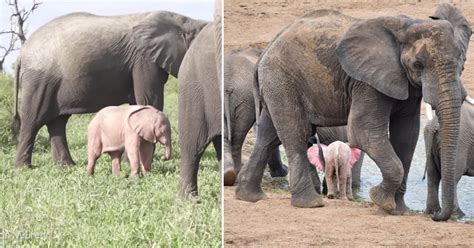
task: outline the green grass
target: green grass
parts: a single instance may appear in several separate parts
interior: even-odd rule
[[[17,169],[13,166],[15,147],[9,131],[12,105],[12,85],[11,78],[3,75],[0,79],[0,165],[0,247],[24,245],[46,246],[129,247],[142,246],[159,247],[178,246],[221,247],[221,220],[220,181],[218,165],[212,145],[203,157],[199,173],[200,203],[194,203],[176,198],[180,159],[177,132],[177,79],[170,79],[166,86],[165,111],[171,122],[173,131],[173,159],[168,161],[159,161],[164,149],[157,145],[151,175],[140,178],[127,178],[130,171],[128,164],[122,165],[122,177],[116,178],[111,175],[111,162],[108,155],[103,155],[98,161],[94,177],[87,177],[85,171],[87,161],[86,142],[86,132],[87,126],[93,115],[76,115],[71,117],[67,127],[67,135],[71,152],[78,165],[71,167],[62,167],[52,162],[46,128],[42,129],[36,140],[33,158],[34,169]]]

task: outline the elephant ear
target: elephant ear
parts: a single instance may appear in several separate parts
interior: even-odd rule
[[[466,59],[466,55],[470,38],[472,34],[472,30],[470,25],[468,21],[465,17],[460,10],[450,4],[444,3],[439,6],[436,10],[433,16],[430,16],[431,19],[437,20],[441,19],[442,20],[446,20],[451,23],[453,27],[457,45],[462,51],[462,58],[464,62]]]
[[[382,17],[360,21],[354,24],[348,29],[339,42],[336,48],[336,53],[343,70],[351,77],[357,80],[362,81],[367,83],[378,91],[390,97],[400,100],[404,100],[408,98],[408,87],[409,83],[405,72],[400,61],[400,55],[399,42],[397,38],[397,32],[413,20],[404,16],[398,17]]]
[[[143,21],[132,28],[132,39],[139,53],[149,57],[156,64],[170,74],[176,77],[183,58],[192,40],[204,26],[204,22],[195,20],[178,14],[164,11],[151,13],[145,17]]]
[[[129,115],[127,119],[128,125],[130,129],[134,131],[142,138],[149,142],[155,143],[157,142],[155,132],[156,114],[157,110],[152,107],[148,106],[139,106],[138,108],[133,110]]]
[[[360,159],[361,154],[361,150],[360,149],[351,147],[350,150],[351,148],[351,157],[349,162],[350,168],[352,168],[356,162]]]

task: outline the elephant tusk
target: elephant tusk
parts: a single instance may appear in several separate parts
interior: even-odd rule
[[[466,101],[472,105],[474,105],[474,99],[472,98],[468,95],[467,95],[465,99],[465,101]]]
[[[425,113],[427,117],[428,120],[432,120],[433,118],[432,108],[430,104],[425,102]]]

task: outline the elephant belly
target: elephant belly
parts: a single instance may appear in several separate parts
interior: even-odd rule
[[[62,81],[57,96],[59,107],[61,114],[66,114],[89,113],[95,112],[107,106],[118,105],[131,102],[133,98],[132,80],[131,80],[130,76],[125,74],[121,75],[114,72],[105,72],[99,72],[77,78],[69,79],[67,78]]]

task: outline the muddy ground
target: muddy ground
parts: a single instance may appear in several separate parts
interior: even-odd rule
[[[234,195],[235,187],[225,187],[224,194],[225,205],[224,210],[224,246],[317,246],[321,245],[338,246],[405,246],[409,245],[432,246],[474,246],[474,222],[458,223],[453,220],[441,223],[432,222],[430,218],[419,213],[410,213],[405,216],[391,216],[384,213],[371,203],[351,202],[325,199],[326,207],[314,209],[300,209],[290,206],[290,196],[287,191],[266,189],[269,198],[257,203],[250,203],[236,200]],[[320,8],[336,9],[353,16],[363,18],[370,18],[385,15],[406,15],[417,18],[425,18],[434,13],[435,8],[441,1],[415,1],[367,0],[357,3],[353,1],[275,0],[226,0],[224,5],[225,27],[225,51],[239,47],[264,47],[282,28],[306,12]],[[474,91],[474,49],[469,49],[462,78],[468,91],[473,95]],[[474,21],[474,1],[450,1],[460,8],[473,25]],[[246,145],[244,157],[245,161],[252,144],[251,138]]]

